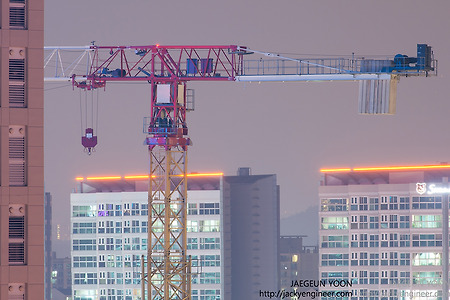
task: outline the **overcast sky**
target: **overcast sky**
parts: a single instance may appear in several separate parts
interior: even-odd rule
[[[372,116],[358,115],[358,82],[270,83],[205,82],[189,83],[188,88],[195,89],[196,110],[188,115],[188,124],[194,145],[189,150],[189,171],[223,171],[227,175],[235,175],[238,167],[252,167],[252,174],[276,174],[281,188],[281,217],[286,218],[318,205],[319,169],[323,167],[344,167],[386,165],[431,164],[450,161],[449,87],[450,39],[450,2],[445,0],[429,1],[407,0],[386,1],[298,0],[205,1],[83,0],[73,1],[45,0],[45,46],[84,46],[95,40],[97,45],[195,45],[236,44],[259,50],[306,57],[346,55],[369,56],[404,54],[415,57],[417,43],[427,43],[432,46],[439,63],[439,75],[431,78],[402,78],[399,84],[396,116]],[[53,224],[69,225],[69,194],[76,184],[75,176],[144,174],[148,172],[148,149],[143,145],[142,119],[149,114],[150,92],[148,85],[123,84],[109,85],[105,91],[99,91],[100,104],[97,152],[90,157],[84,153],[80,141],[79,90],[47,84],[45,95],[45,189],[53,194]],[[302,234],[299,227],[293,231]]]

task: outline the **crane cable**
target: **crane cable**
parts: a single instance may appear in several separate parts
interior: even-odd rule
[[[99,102],[99,93],[97,89],[96,93],[96,97],[94,99],[94,91],[91,91],[91,99],[90,107],[91,105],[90,117],[89,114],[88,91],[86,90],[80,89],[79,93],[80,109],[80,124],[81,134],[82,136],[86,133],[84,132],[86,128],[91,127],[97,131],[98,129]],[[83,99],[84,101],[84,110],[83,107]],[[84,90],[84,98],[82,93]],[[90,118],[90,125],[89,123]],[[84,113],[84,118],[83,116]]]
[[[79,94],[80,110],[80,122],[81,136],[85,135],[84,134],[83,129],[83,118],[82,101],[82,89],[79,89]]]

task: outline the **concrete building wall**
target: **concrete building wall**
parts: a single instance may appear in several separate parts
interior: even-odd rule
[[[8,299],[8,296],[25,294],[27,300],[44,299],[44,188],[43,179],[44,175],[43,138],[43,84],[44,0],[32,0],[14,1],[2,0],[0,10],[0,203],[0,299]],[[10,235],[10,216],[23,218],[24,234],[16,233],[12,242]],[[11,149],[14,142],[18,142],[20,149]],[[16,258],[12,259],[10,251],[14,248]],[[19,76],[15,67],[19,68]]]
[[[119,192],[118,183],[105,181],[100,184],[104,192],[78,193],[71,194],[71,227],[72,287],[72,300],[140,300],[141,289],[140,257],[147,254],[148,192],[136,191]],[[192,300],[209,299],[221,299],[221,266],[223,262],[220,251],[221,246],[220,225],[220,197],[219,182],[220,178],[215,177],[212,184],[202,178],[192,179],[189,187],[197,190],[188,190],[187,253],[192,259]],[[137,181],[130,185],[136,190],[147,190],[146,181],[141,186]],[[84,183],[85,187],[78,191],[89,190]],[[105,192],[108,190],[117,192]]]
[[[260,299],[260,291],[274,291],[279,289],[279,267],[278,246],[280,233],[279,216],[279,188],[277,184],[275,175],[252,175],[242,171],[240,176],[224,176],[222,191],[223,215],[223,250],[224,264],[223,268],[224,280],[224,300],[241,299]]]
[[[320,256],[319,276],[323,280],[349,280],[353,286],[327,287],[322,290],[349,291],[353,293],[353,299],[434,299],[448,299],[445,295],[445,283],[448,279],[448,224],[448,180],[450,173],[448,166],[420,166],[414,171],[404,171],[405,168],[391,168],[363,171],[337,171],[324,174],[324,180],[319,189],[319,195],[321,208],[319,212],[320,228],[319,232]],[[428,188],[434,184],[446,188],[436,193]],[[418,184],[428,187],[422,191],[418,190]]]

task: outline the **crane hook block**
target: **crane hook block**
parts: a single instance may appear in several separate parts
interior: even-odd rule
[[[97,135],[96,137],[93,133],[93,129],[91,128],[86,128],[84,137],[83,135],[82,138],[82,144],[85,148],[85,150],[90,156],[92,152],[93,152],[95,147],[97,144]]]

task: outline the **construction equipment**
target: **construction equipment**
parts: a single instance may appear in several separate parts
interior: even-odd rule
[[[113,46],[109,47],[92,45],[85,47],[46,47],[49,54],[45,62],[46,69],[54,62],[55,72],[53,76],[46,74],[46,81],[71,81],[72,85],[83,90],[93,90],[105,87],[107,83],[122,82],[148,82],[151,86],[151,105],[150,116],[144,120],[144,130],[147,135],[146,142],[150,152],[149,219],[147,262],[143,262],[142,299],[147,293],[148,299],[190,299],[191,264],[186,252],[187,246],[186,229],[187,209],[186,197],[187,193],[187,149],[192,143],[188,136],[186,116],[190,103],[186,86],[188,81],[324,81],[343,80],[360,82],[359,113],[376,114],[395,113],[396,86],[400,76],[428,76],[437,74],[437,65],[430,47],[420,43],[417,47],[417,58],[399,54],[392,58],[381,59],[355,58],[331,58],[295,59],[271,53],[252,50],[235,45],[215,46]],[[63,51],[69,49],[77,54],[70,65],[63,64]],[[87,128],[84,140],[88,146],[94,144],[92,128]],[[256,55],[260,55],[255,59],[250,59]]]

